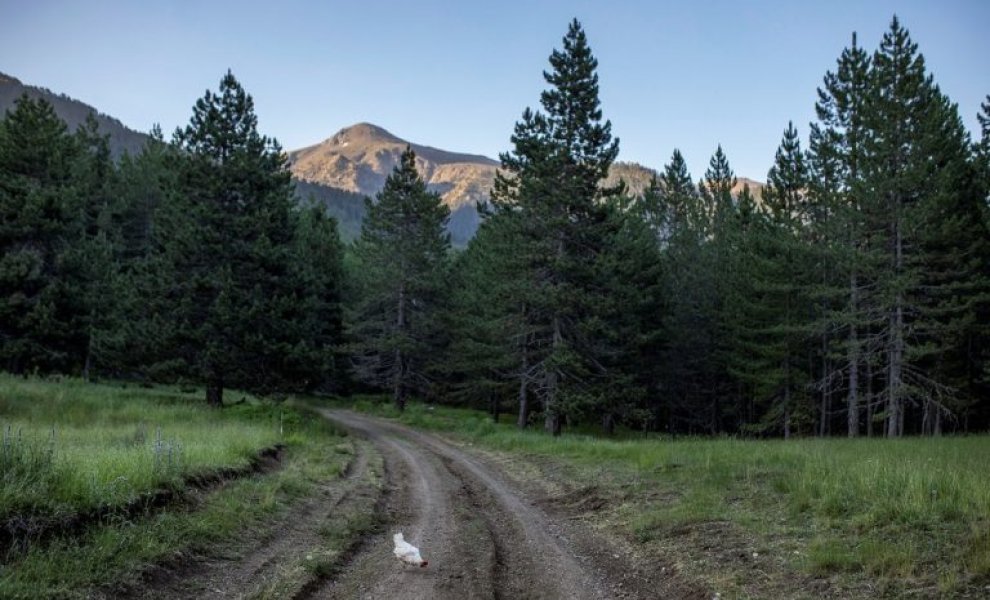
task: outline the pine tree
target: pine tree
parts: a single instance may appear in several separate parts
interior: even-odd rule
[[[851,47],[844,49],[838,61],[837,70],[826,74],[816,107],[819,123],[812,124],[809,157],[810,173],[809,236],[815,253],[820,286],[816,298],[820,345],[815,362],[821,362],[818,385],[823,401],[827,402],[829,390],[845,386],[847,407],[847,433],[851,438],[859,434],[863,388],[861,374],[868,361],[875,362],[876,344],[864,345],[872,337],[867,334],[878,325],[868,308],[875,290],[871,284],[883,266],[883,257],[873,248],[864,243],[869,237],[865,215],[866,189],[864,180],[865,142],[866,135],[865,108],[870,90],[870,59],[853,34]],[[842,367],[836,370],[831,367],[833,344],[842,356]],[[872,415],[872,398],[867,397],[867,413]],[[867,416],[867,431],[872,432],[872,416]],[[839,336],[829,336],[835,330],[839,330]]]
[[[918,286],[908,291],[907,298],[913,313],[910,350],[907,373],[920,419],[919,430],[925,434],[940,434],[945,416],[957,417],[968,413],[979,392],[973,385],[977,359],[974,353],[987,333],[986,321],[979,321],[990,302],[990,236],[985,219],[986,210],[977,172],[972,164],[969,137],[956,108],[936,87],[932,89],[932,101],[923,139],[918,142],[923,151],[926,188],[908,218],[918,250],[914,257],[908,252],[908,261],[916,264],[919,272]]]
[[[710,307],[714,295],[711,274],[703,260],[708,249],[705,245],[708,222],[701,198],[693,182],[681,153],[676,149],[659,179],[655,197],[660,206],[653,211],[663,216],[663,221],[652,226],[663,244],[662,265],[663,281],[660,296],[665,299],[666,308],[661,317],[661,326],[666,342],[661,349],[658,365],[661,381],[658,396],[664,398],[666,406],[654,405],[654,427],[663,427],[666,418],[666,427],[693,431],[710,423],[700,416],[710,404],[705,387],[713,352],[714,323],[710,320],[712,313],[703,309]]]
[[[178,183],[181,165],[178,148],[164,141],[160,128],[156,126],[139,154],[132,156],[125,153],[120,159],[112,190],[116,272],[113,284],[115,316],[109,328],[100,331],[100,355],[119,372],[138,374],[149,379],[166,381],[194,375],[186,368],[178,338],[179,331],[170,323],[174,311],[170,289],[177,277],[176,268],[165,252],[172,240],[162,234],[178,231],[176,224],[185,222],[183,213],[184,199]]]
[[[487,216],[465,250],[457,256],[451,269],[450,306],[445,316],[445,327],[449,332],[451,340],[444,362],[446,378],[449,382],[449,396],[457,402],[489,409],[496,421],[502,408],[502,398],[516,396],[518,410],[517,425],[523,427],[528,423],[527,389],[517,389],[518,375],[514,373],[523,360],[520,354],[525,347],[505,333],[517,329],[522,290],[513,289],[516,279],[515,251],[508,244],[512,236],[507,234],[513,214],[503,213]]]
[[[739,261],[735,249],[741,234],[737,228],[743,224],[738,218],[737,206],[731,194],[737,180],[726,156],[719,145],[699,186],[701,201],[704,238],[699,264],[708,274],[710,284],[702,292],[700,311],[703,331],[709,342],[706,355],[703,359],[705,367],[703,395],[704,399],[700,412],[709,432],[716,433],[723,430],[726,406],[738,404],[738,390],[729,379],[727,365],[730,359],[732,328],[736,326],[730,297],[740,278],[737,268]]]
[[[698,202],[698,194],[689,173],[683,156],[679,150],[675,149],[670,162],[665,166],[664,171],[659,177],[654,176],[636,207],[642,219],[646,221],[654,231],[661,247],[666,248],[675,232],[682,232],[697,218]]]
[[[49,103],[42,99],[33,100],[24,95],[0,123],[0,365],[7,371],[25,373],[37,370],[67,372],[79,365],[79,358],[87,342],[78,324],[84,316],[84,308],[79,298],[73,296],[70,281],[76,276],[63,259],[78,234],[72,183],[73,169],[79,157],[79,148]]]
[[[340,240],[336,220],[328,215],[322,206],[313,205],[303,209],[298,217],[292,251],[292,279],[295,288],[292,294],[287,296],[285,337],[294,341],[283,358],[281,389],[336,391],[342,386],[345,374],[338,348],[343,339],[343,315],[344,247]]]
[[[181,151],[174,156],[178,175],[176,200],[163,208],[155,234],[170,275],[160,292],[166,307],[172,338],[169,343],[184,360],[191,376],[206,383],[207,403],[220,407],[225,386],[234,385],[254,391],[269,392],[278,384],[282,358],[298,340],[292,339],[293,300],[292,251],[295,222],[293,188],[284,155],[276,141],[259,134],[252,99],[229,71],[221,80],[219,93],[208,92],[196,102],[189,125],[175,132],[174,143]]]
[[[496,177],[492,200],[497,211],[519,211],[517,251],[524,255],[525,269],[518,274],[531,286],[522,309],[526,321],[516,335],[527,344],[525,369],[520,370],[521,388],[533,387],[542,402],[546,430],[559,435],[566,414],[595,400],[591,380],[603,374],[604,367],[595,357],[591,341],[584,336],[584,325],[594,310],[597,292],[590,287],[594,265],[608,237],[604,223],[608,214],[601,200],[619,191],[599,188],[618,152],[618,140],[612,140],[610,122],[603,121],[598,95],[597,61],[593,56],[579,22],[573,20],[563,40],[563,50],[554,50],[550,57],[551,71],[543,74],[551,88],[540,94],[544,112],[525,110],[512,138],[514,150],[500,156],[506,175]]]
[[[468,314],[461,317],[472,323],[467,336],[455,336],[474,346],[473,356],[481,358],[478,353],[487,353],[489,364],[483,367],[484,373],[477,369],[464,381],[466,386],[480,386],[494,392],[504,386],[514,396],[517,409],[516,426],[521,429],[528,426],[533,409],[534,383],[531,361],[538,353],[533,346],[539,323],[532,323],[537,291],[530,284],[529,273],[535,257],[522,249],[521,245],[531,227],[526,214],[507,205],[493,211],[490,206],[483,209],[484,220],[463,261],[465,271],[461,273],[466,285],[476,284],[475,293],[484,298],[482,314],[475,318]],[[478,308],[461,304],[463,309],[476,313]],[[459,341],[450,348],[455,352],[461,347]],[[457,298],[467,300],[466,294],[458,293]],[[496,383],[493,378],[501,379],[501,385]]]
[[[718,145],[717,150],[710,160],[709,167],[706,171],[704,179],[699,183],[698,188],[703,202],[704,212],[707,219],[707,231],[709,236],[716,236],[718,229],[730,215],[734,209],[732,191],[737,184],[737,180],[722,149],[721,145]]]
[[[983,425],[990,424],[990,379],[990,301],[984,300],[976,306],[973,330],[969,335],[970,341],[967,345],[967,378],[970,397],[978,400],[972,411],[973,422],[983,418]],[[983,217],[981,221],[985,230],[990,232],[990,95],[981,105],[981,113],[977,115],[981,128],[980,138],[975,144],[973,160],[978,182],[977,189],[977,196]],[[985,279],[990,278],[990,251],[983,253],[981,276]],[[964,430],[970,421],[968,412],[964,417]]]
[[[860,430],[862,401],[865,395],[867,434],[872,434],[874,420],[883,419],[886,436],[902,436],[913,419],[918,431],[937,434],[946,415],[966,411],[960,376],[974,363],[962,347],[974,348],[972,334],[984,282],[980,265],[985,228],[973,227],[982,212],[968,158],[968,144],[955,107],[939,91],[909,35],[895,17],[872,60],[856,43],[842,53],[836,74],[828,73],[816,107],[820,122],[812,127],[810,162],[812,166],[810,228],[822,274],[818,298],[822,332],[841,331],[833,346],[822,345],[820,383],[823,389],[823,415],[832,384],[842,375],[847,396],[847,434],[854,437]],[[825,366],[839,355],[844,357],[839,370]]]
[[[607,223],[608,242],[596,260],[595,278],[599,292],[593,316],[583,327],[583,337],[594,341],[593,348],[595,359],[607,373],[604,385],[590,387],[595,395],[590,412],[599,418],[605,433],[612,434],[617,424],[646,429],[662,410],[658,364],[665,344],[662,316],[666,309],[663,288],[662,258],[653,228],[637,211],[631,210],[620,196],[607,202],[609,211]]]
[[[687,168],[686,162],[680,151],[675,149],[672,155],[670,163],[665,166],[664,172],[661,177],[664,203],[668,206],[670,228],[675,231],[686,231],[698,217],[698,194]]]
[[[940,107],[939,94],[925,68],[924,60],[907,32],[895,17],[872,60],[871,85],[866,122],[871,134],[866,137],[866,178],[871,194],[868,216],[877,224],[875,241],[884,249],[887,268],[878,283],[877,309],[886,319],[880,329],[885,367],[886,434],[892,437],[904,434],[906,410],[919,401],[927,406],[936,401],[938,385],[922,365],[926,357],[937,350],[928,343],[935,340],[922,332],[935,322],[922,314],[925,309],[916,302],[926,302],[921,289],[935,258],[918,236],[918,232],[937,225],[926,220],[940,191],[955,193],[946,188],[937,190],[954,169],[951,165],[940,165],[933,180],[932,158],[954,160],[938,147],[944,129],[941,123],[945,113]]]
[[[75,134],[75,140],[80,152],[74,166],[72,180],[76,191],[72,208],[76,218],[76,240],[67,254],[65,261],[73,266],[71,270],[74,275],[70,283],[73,296],[79,298],[81,317],[76,325],[86,337],[82,371],[83,377],[88,379],[92,376],[96,361],[101,358],[104,338],[115,326],[120,316],[117,311],[118,294],[114,287],[118,272],[117,255],[116,208],[112,194],[116,170],[111,158],[108,135],[100,134],[94,113],[90,113]]]
[[[882,332],[884,353],[886,361],[886,434],[890,437],[900,436],[904,429],[905,405],[910,393],[905,378],[906,359],[908,339],[907,290],[917,284],[919,273],[907,262],[905,254],[909,211],[923,185],[917,156],[911,156],[909,148],[922,134],[920,112],[928,102],[923,60],[917,55],[917,47],[895,18],[873,58],[872,83],[875,88],[870,95],[866,116],[870,134],[865,143],[869,156],[866,176],[872,188],[875,215],[883,225],[882,233],[887,257],[887,275],[881,283],[882,295],[879,299],[879,308],[886,319]]]
[[[736,207],[720,225],[717,238],[713,239],[705,249],[710,252],[717,245],[721,257],[719,266],[718,310],[710,316],[714,341],[710,360],[719,378],[711,380],[726,390],[719,395],[733,403],[723,403],[719,431],[763,432],[783,428],[785,437],[789,435],[793,411],[787,395],[785,372],[784,346],[776,328],[780,311],[785,309],[774,285],[779,264],[777,231],[767,213],[759,209],[748,185],[744,185],[735,202]]]
[[[808,214],[807,199],[808,173],[796,128],[789,123],[776,154],[763,195],[764,220],[744,229],[749,238],[742,243],[745,250],[735,253],[747,263],[734,271],[746,274],[742,284],[752,295],[743,301],[750,315],[742,315],[737,319],[748,330],[745,334],[749,339],[736,354],[736,359],[749,367],[743,370],[754,387],[758,402],[768,402],[769,411],[764,415],[764,424],[781,423],[784,437],[789,438],[795,425],[809,420],[810,415],[806,402],[809,378],[803,357],[810,332],[808,290],[815,282],[807,278],[811,268],[804,229]],[[740,213],[746,214],[745,202],[740,198]],[[824,420],[828,408],[823,406],[820,412]]]
[[[446,258],[450,247],[449,233],[444,232],[450,212],[436,193],[428,192],[416,169],[414,152],[408,147],[374,202],[366,201],[367,214],[362,226],[361,236],[355,245],[360,290],[358,303],[350,319],[349,334],[353,341],[349,346],[357,377],[368,384],[390,389],[397,408],[403,410],[409,393],[428,391],[431,379],[428,374],[429,361],[439,330],[439,318]]]

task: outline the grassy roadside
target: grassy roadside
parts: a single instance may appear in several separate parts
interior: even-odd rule
[[[205,408],[199,394],[185,394],[178,390],[92,385],[77,381],[45,382],[0,376],[0,419],[7,442],[0,475],[0,523],[33,518],[58,520],[66,515],[98,507],[109,508],[111,517],[98,527],[88,527],[81,535],[57,536],[49,542],[11,551],[0,564],[0,598],[60,598],[89,597],[102,593],[110,596],[135,584],[153,565],[178,562],[191,555],[234,555],[271,532],[289,507],[344,471],[355,449],[350,440],[302,408],[251,402],[217,411]],[[261,449],[284,444],[280,468],[201,490],[183,488],[190,477],[248,465]],[[124,514],[114,517],[113,508],[125,506],[141,495],[161,488],[173,489],[177,499],[163,509],[140,515]]]
[[[871,439],[775,440],[627,438],[606,439],[585,435],[566,435],[557,439],[532,431],[518,431],[509,424],[495,425],[485,413],[412,404],[400,417],[389,404],[366,398],[340,402],[346,406],[451,435],[496,453],[519,477],[541,481],[565,508],[570,508],[594,525],[619,531],[642,552],[670,559],[685,573],[711,585],[723,597],[794,597],[959,596],[984,597],[990,590],[990,437],[886,440]]]
[[[132,502],[151,490],[182,486],[184,479],[220,468],[246,467],[259,450],[281,443],[276,410],[271,407],[248,403],[221,411],[208,409],[199,397],[172,389],[148,389],[88,384],[77,379],[51,382],[0,375],[0,464],[4,484],[0,492],[0,521],[14,515],[64,515],[100,507],[113,507]]]

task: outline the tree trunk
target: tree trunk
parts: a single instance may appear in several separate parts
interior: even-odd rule
[[[83,368],[82,377],[84,381],[91,382],[92,358],[92,336],[90,336],[87,344],[87,348]]]
[[[891,347],[888,354],[887,411],[888,409],[886,437],[900,437],[903,432],[903,402],[901,397],[903,354],[903,341],[901,337],[902,312],[900,306],[897,306],[891,318],[892,338]]]
[[[559,403],[559,373],[555,364],[552,369],[547,375],[547,385],[545,405],[544,422],[545,430],[555,436],[561,435],[561,419]],[[563,343],[560,319],[559,315],[555,312],[552,318],[552,340],[551,357],[555,358]],[[558,238],[556,252],[557,263],[559,264],[564,255],[563,238]]]
[[[406,400],[406,395],[404,383],[404,372],[403,359],[401,350],[396,349],[394,359],[396,366],[394,367],[396,370],[393,387],[393,401],[395,406],[400,412],[404,411]]]
[[[873,437],[874,421],[874,408],[873,385],[873,379],[872,364],[870,361],[866,361],[866,391],[867,413],[867,437]]]
[[[902,397],[904,348],[904,330],[903,299],[899,291],[896,295],[893,310],[890,316],[890,346],[888,354],[889,365],[888,370],[888,412],[887,437],[899,437],[903,434],[904,410]],[[899,217],[895,217],[894,229],[894,275],[900,275],[903,269],[903,243]]]
[[[859,380],[858,376],[859,364],[858,330],[855,322],[850,325],[847,358],[848,362],[847,367],[849,371],[848,395],[847,432],[848,437],[857,437],[859,433],[859,401],[858,392]],[[850,277],[850,302],[852,310],[852,318],[855,320],[858,304],[857,276],[854,272]]]
[[[517,427],[520,429],[525,429],[528,423],[529,415],[529,410],[527,389],[525,376],[521,376],[518,394],[519,408],[517,423]]]
[[[222,376],[214,375],[216,376],[211,377],[206,386],[206,400],[209,406],[215,408],[221,408],[223,404],[223,398],[224,384]]]
[[[559,411],[557,406],[558,376],[555,370],[548,374],[547,391],[544,406],[544,425],[545,431],[555,436],[560,435],[560,428]]]
[[[394,365],[393,400],[396,407],[400,412],[403,412],[406,404],[405,388],[405,373],[404,358],[400,348],[396,348],[394,355]],[[405,285],[403,281],[399,287],[396,328],[397,332],[401,335],[404,331],[406,326],[405,321]]]
[[[819,409],[819,421],[817,429],[817,433],[818,437],[824,437],[826,433],[826,423],[828,416],[829,409],[828,404],[828,399],[830,391],[830,388],[827,377],[823,385],[823,390],[820,398]]]
[[[556,427],[556,401],[557,375],[555,371],[548,374],[547,391],[544,400],[544,430],[557,436]]]
[[[614,433],[615,426],[615,422],[614,415],[610,412],[606,412],[603,417],[602,426],[605,434],[611,437]]]
[[[517,428],[524,429],[527,427],[529,418],[529,403],[527,382],[529,365],[528,364],[528,355],[526,349],[526,336],[523,336],[521,357],[522,361],[519,379],[518,402],[519,406],[517,422]],[[526,314],[524,309],[523,314]]]
[[[499,398],[498,394],[493,391],[489,391],[489,403],[492,416],[494,423],[499,423],[500,415],[500,405]]]
[[[830,376],[830,365],[828,359],[828,346],[829,340],[827,334],[823,333],[821,339],[821,372],[824,379],[820,399],[819,432],[818,430],[819,437],[824,437],[826,430],[826,423],[830,409],[829,404],[831,393]]]

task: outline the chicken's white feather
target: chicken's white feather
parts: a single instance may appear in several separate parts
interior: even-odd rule
[[[404,563],[420,567],[425,567],[429,563],[421,557],[419,549],[405,541],[402,532],[394,534],[393,539],[395,546],[393,552],[396,557]]]

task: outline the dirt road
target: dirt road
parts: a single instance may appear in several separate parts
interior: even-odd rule
[[[524,599],[683,598],[711,598],[707,590],[679,580],[673,570],[652,559],[637,558],[636,552],[617,538],[600,534],[574,515],[551,508],[557,504],[532,481],[511,479],[489,458],[429,434],[388,421],[348,411],[324,409],[319,414],[355,434],[355,456],[343,478],[326,482],[321,492],[294,506],[267,538],[249,540],[248,551],[188,562],[153,573],[129,597],[169,599],[182,598],[402,599],[407,600]],[[350,544],[322,574],[312,568],[311,557],[321,552],[321,530],[347,528],[353,519],[369,521],[373,512],[383,525],[378,532]],[[392,556],[392,535],[400,530],[431,564],[425,568],[405,567]]]
[[[367,439],[383,454],[390,487],[386,531],[368,541],[341,575],[314,592],[315,598],[389,598],[422,599],[515,598],[579,599],[656,597],[654,588],[648,595],[634,589],[618,587],[625,574],[606,573],[617,565],[602,565],[599,557],[605,550],[567,524],[554,520],[529,500],[492,467],[437,437],[393,423],[347,411],[325,410],[321,414]],[[400,530],[411,543],[418,545],[430,565],[423,569],[401,566],[391,555],[391,535]],[[620,558],[608,551],[609,559]]]

